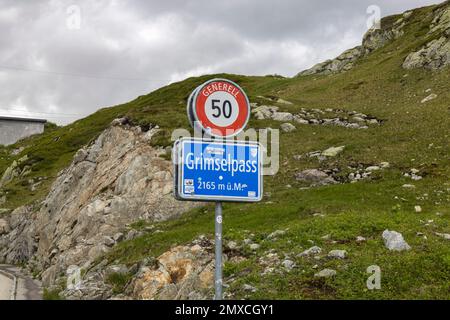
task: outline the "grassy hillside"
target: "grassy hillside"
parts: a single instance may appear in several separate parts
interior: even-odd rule
[[[22,166],[32,165],[32,173],[3,187],[8,201],[1,207],[10,209],[37,201],[45,195],[58,171],[67,166],[76,150],[96,137],[115,117],[126,116],[144,128],[156,124],[165,129],[154,143],[168,146],[171,129],[179,127],[189,127],[185,111],[186,98],[197,85],[212,77],[225,77],[237,82],[248,94],[251,101],[265,103],[259,96],[278,97],[291,101],[293,105],[278,104],[282,111],[297,112],[302,108],[355,110],[383,120],[382,125],[363,130],[332,126],[296,125],[297,131],[281,134],[281,165],[278,175],[265,178],[264,190],[268,193],[261,204],[226,204],[224,210],[224,234],[226,239],[240,242],[247,237],[262,245],[255,253],[243,246],[240,253],[247,258],[244,262],[226,264],[226,275],[239,277],[225,290],[237,298],[382,298],[450,298],[450,250],[448,241],[434,233],[450,233],[450,178],[449,110],[450,92],[450,68],[434,72],[422,70],[404,70],[401,66],[408,53],[420,47],[435,35],[427,36],[433,6],[414,11],[411,22],[405,26],[405,35],[360,60],[353,70],[336,75],[287,78],[273,76],[253,77],[223,74],[192,78],[162,88],[123,105],[102,109],[89,117],[62,128],[48,128],[45,133],[0,150],[0,174],[15,160],[27,154],[29,158]],[[201,234],[213,235],[213,206],[209,206],[189,213],[181,219],[156,226],[164,233],[151,234],[120,244],[110,255],[111,261],[118,260],[131,264],[148,256],[156,256],[176,244],[186,243]],[[344,176],[350,166],[368,166],[388,161],[391,167],[375,174],[371,180],[306,189],[293,177],[296,172],[309,168],[339,169]],[[258,259],[273,249],[283,260],[286,254],[298,265],[290,272],[260,276],[263,267]],[[348,250],[348,259],[340,260],[295,258],[296,254],[310,247],[313,243],[323,248],[325,254],[332,249]],[[383,245],[381,232],[386,229],[395,230],[402,233],[413,250],[399,253],[389,252]],[[296,160],[293,156],[341,145],[347,146],[342,154],[319,163],[317,159],[303,158]],[[382,271],[382,290],[368,291],[365,286],[367,266],[378,264]],[[329,280],[317,280],[312,275],[326,266],[338,271],[337,277]],[[279,128],[281,122],[251,119],[249,127],[257,128],[268,127]],[[402,176],[412,168],[418,169],[424,178],[418,182]],[[270,232],[287,228],[288,232],[276,241],[264,240]],[[44,183],[34,192],[30,191],[28,179],[45,177]],[[438,97],[424,105],[420,101],[428,95],[428,88]],[[253,293],[241,291],[244,282],[260,289]],[[26,148],[14,157],[9,152],[20,147]],[[356,243],[356,236],[366,236],[367,242]],[[403,189],[402,184],[415,184],[415,189]],[[415,213],[415,205],[422,206],[422,213]],[[393,21],[396,17],[390,17],[382,23]]]

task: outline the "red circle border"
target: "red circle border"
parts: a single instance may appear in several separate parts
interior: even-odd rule
[[[232,136],[240,132],[245,126],[249,118],[250,108],[248,99],[245,93],[238,85],[231,81],[224,79],[214,79],[205,83],[199,87],[195,99],[194,107],[195,111],[196,119],[200,123],[204,130],[211,129],[211,134],[215,136],[226,137]],[[201,93],[208,87],[212,88],[212,84],[218,87],[226,85],[228,89],[231,85],[232,89],[237,91],[236,98],[235,96],[239,109],[239,114],[236,120],[228,126],[224,127],[218,126],[209,121],[204,107],[208,97]],[[222,91],[230,93],[228,90],[219,90],[219,89],[208,93],[210,94],[218,91]]]

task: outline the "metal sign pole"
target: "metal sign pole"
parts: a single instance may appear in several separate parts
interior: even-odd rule
[[[222,300],[222,220],[223,222],[222,215],[222,202],[216,202],[215,211],[215,300]]]

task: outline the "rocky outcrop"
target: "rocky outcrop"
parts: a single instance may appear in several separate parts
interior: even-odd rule
[[[294,114],[287,112],[279,112],[279,107],[276,106],[258,105],[258,103],[252,103],[252,115],[258,120],[272,120],[286,122],[292,121],[298,124],[305,125],[311,125],[338,126],[353,129],[367,129],[373,125],[381,125],[383,121],[372,116],[370,116],[354,111],[348,111],[340,109],[333,109],[329,108],[325,109],[306,109],[302,107],[296,114]]]
[[[335,74],[352,69],[357,61],[394,40],[403,36],[405,26],[412,15],[412,11],[407,11],[393,23],[387,26],[383,25],[390,20],[381,20],[381,29],[373,28],[367,31],[363,38],[362,45],[346,51],[334,59],[317,64],[311,68],[299,73],[298,76],[311,75],[315,74],[324,75]],[[423,68],[431,70],[440,69],[450,64],[450,2],[446,2],[436,8],[433,14],[434,16],[427,36],[431,39],[427,43],[416,51],[410,53],[403,62],[403,68],[408,69]]]
[[[118,235],[125,232],[126,226],[139,220],[160,221],[178,216],[196,204],[176,201],[171,194],[173,186],[172,163],[162,157],[167,151],[162,148],[154,148],[149,143],[156,129],[143,133],[139,127],[132,127],[116,121],[113,126],[106,130],[89,146],[78,151],[74,157],[72,164],[60,173],[40,208],[21,207],[5,218],[6,223],[11,231],[0,236],[0,260],[13,264],[28,262],[41,273],[44,287],[54,284],[61,275],[65,275],[69,266],[88,268],[94,261],[107,252],[124,237]]]
[[[450,2],[447,2],[447,4],[438,9],[434,14],[435,16],[430,26],[430,29],[427,35],[435,39],[431,40],[418,50],[409,54],[406,58],[403,64],[403,68],[408,69],[423,68],[431,70],[440,69],[450,64]]]
[[[450,27],[450,3],[448,0],[446,3],[442,4],[440,8],[435,12],[434,18],[430,26],[430,34],[435,32],[437,31],[441,32],[444,31],[448,31]]]
[[[1,188],[5,185],[10,182],[15,178],[21,176],[25,176],[30,173],[30,171],[31,167],[27,165],[24,165],[28,159],[28,155],[25,155],[16,161],[16,160],[5,170],[1,178],[0,179],[0,188]]]
[[[0,262],[4,262],[10,264],[24,264],[28,262],[34,254],[36,252],[38,239],[36,234],[34,221],[36,217],[36,213],[34,213],[32,207],[19,207],[3,219],[6,227],[3,233],[0,232]]]
[[[428,43],[421,49],[408,55],[403,64],[403,68],[408,69],[423,68],[427,69],[432,70],[440,69],[450,64],[450,28],[447,33],[443,36],[438,39],[433,40]]]
[[[134,298],[150,300],[157,299],[171,300],[176,299],[205,299],[209,296],[214,280],[214,252],[213,245],[208,239],[204,238],[195,241],[193,245],[187,246],[177,246],[159,256],[154,266],[141,268],[139,274],[132,284],[132,294]]]
[[[410,16],[412,12],[405,12],[402,17],[401,17],[390,26],[383,26],[383,20],[382,23],[382,28],[373,28],[368,30],[364,36],[362,41],[362,45],[353,48],[346,51],[334,59],[317,64],[311,68],[299,73],[298,76],[311,75],[315,74],[326,75],[338,73],[352,69],[359,59],[384,46],[391,41],[402,36],[404,32],[403,29],[407,20]]]
[[[363,52],[361,45],[346,51],[336,58],[332,60],[328,60],[324,62],[315,65],[311,68],[306,70],[299,73],[298,76],[310,75],[314,74],[327,75],[340,72],[349,70],[353,67],[355,62],[362,56]]]

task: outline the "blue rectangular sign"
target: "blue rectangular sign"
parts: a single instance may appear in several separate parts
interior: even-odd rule
[[[256,202],[262,199],[262,157],[260,144],[251,142],[229,141],[209,141],[184,138],[177,141],[173,152],[176,157],[175,193],[177,197],[182,200],[217,201]]]

